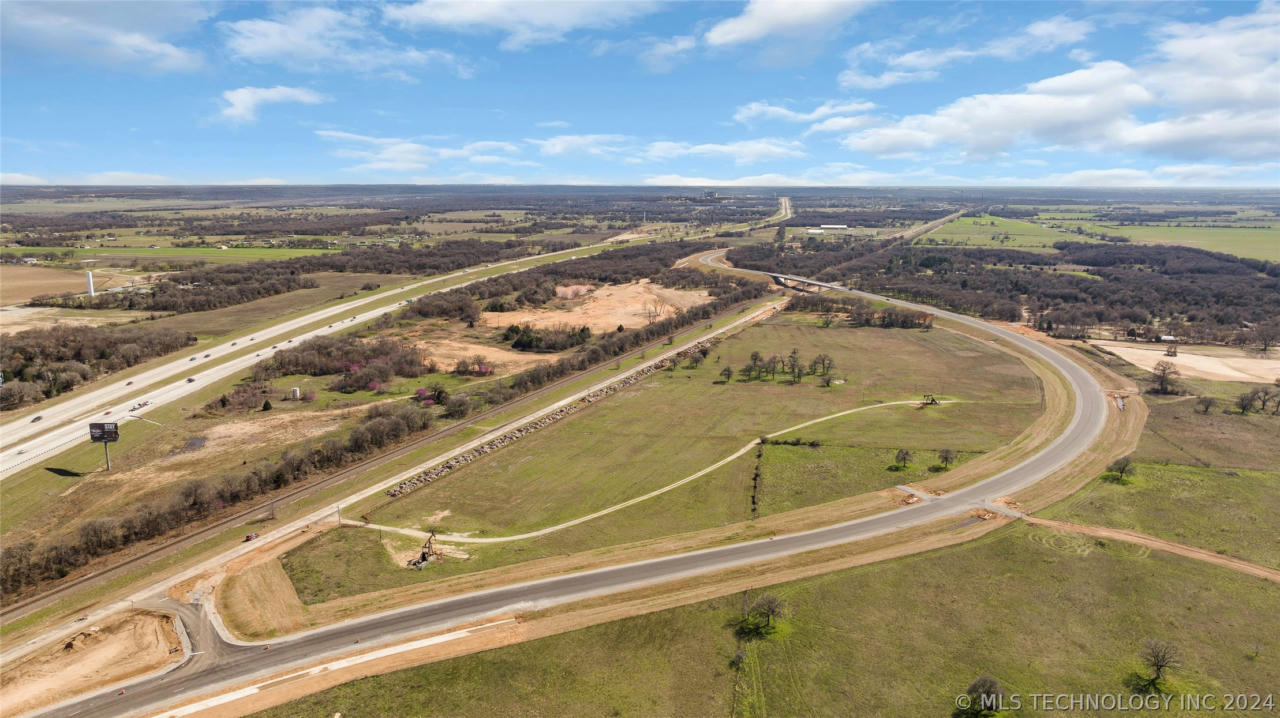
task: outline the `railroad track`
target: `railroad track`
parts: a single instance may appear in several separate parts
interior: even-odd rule
[[[106,568],[74,578],[16,602],[0,607],[0,620],[16,619],[46,606],[73,590],[109,581],[143,562],[160,559],[211,538],[230,527],[275,511],[279,506],[286,506],[366,472],[404,457],[431,443],[450,436],[486,419],[534,401],[581,379],[596,367],[555,381],[511,401],[485,410],[442,429],[431,432],[387,451],[357,462],[329,475],[201,527],[191,533],[180,535]],[[624,361],[666,344],[667,338],[661,338],[615,357],[613,361]],[[707,321],[713,322],[741,309],[746,302],[731,306]],[[672,335],[678,339],[700,330],[700,322]]]

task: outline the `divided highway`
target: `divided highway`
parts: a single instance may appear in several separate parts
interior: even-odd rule
[[[1073,416],[1063,433],[1033,456],[989,478],[940,497],[878,515],[809,531],[479,591],[273,640],[268,651],[259,644],[240,644],[226,641],[202,625],[193,630],[193,651],[206,651],[167,674],[138,682],[121,695],[112,690],[55,708],[48,714],[62,716],[113,716],[143,713],[295,666],[311,665],[325,658],[351,652],[358,637],[362,648],[401,641],[407,637],[444,629],[495,614],[560,604],[870,538],[988,506],[990,501],[1028,487],[1054,473],[1090,447],[1101,432],[1109,410],[1102,387],[1086,370],[1055,350],[1006,329],[970,317],[798,277],[757,272],[764,275],[848,293],[923,311],[987,331],[1001,341],[1015,344],[1047,362],[1064,376],[1075,396]],[[209,621],[209,616],[184,606],[183,615],[187,623]],[[708,255],[702,261],[723,266],[716,255]]]
[[[355,300],[319,310],[255,333],[167,361],[130,378],[77,394],[35,413],[39,418],[23,417],[0,426],[0,439],[5,443],[0,455],[0,479],[43,457],[64,450],[73,443],[87,441],[87,423],[92,422],[125,422],[205,388],[212,383],[240,373],[292,343],[345,330],[352,325],[371,320],[404,306],[400,301],[385,305],[387,295],[405,292],[456,279],[481,270],[527,263],[532,258],[524,257],[428,278],[385,293]],[[541,258],[577,253],[604,246],[608,242],[537,256]],[[333,320],[330,324],[302,333],[296,333],[299,329],[324,320]],[[247,346],[256,350],[228,360],[230,355],[245,351]],[[446,288],[464,287],[471,281]]]

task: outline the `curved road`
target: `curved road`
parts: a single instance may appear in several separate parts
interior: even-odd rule
[[[359,637],[362,648],[401,641],[404,637],[444,629],[503,612],[554,605],[861,540],[956,515],[1027,487],[1052,474],[1091,446],[1103,427],[1109,409],[1102,388],[1087,371],[1058,352],[1018,334],[967,316],[791,276],[759,273],[840,291],[923,311],[987,331],[1038,356],[1064,375],[1075,394],[1073,417],[1064,432],[1041,451],[1013,467],[981,481],[938,498],[877,515],[804,532],[506,586],[445,599],[272,640],[268,651],[259,644],[232,644],[202,626],[192,632],[193,651],[203,651],[169,673],[138,682],[123,695],[113,692],[101,693],[56,708],[48,714],[63,716],[114,716],[141,713],[291,667],[314,664],[324,658],[350,652]],[[209,619],[188,606],[182,608],[187,625]],[[712,264],[718,255],[707,255],[702,261]]]

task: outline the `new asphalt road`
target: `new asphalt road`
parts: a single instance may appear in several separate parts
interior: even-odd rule
[[[889,512],[805,532],[556,577],[458,596],[273,640],[267,650],[261,644],[233,645],[201,626],[192,631],[193,651],[204,651],[169,673],[131,685],[123,696],[113,691],[91,696],[48,712],[60,716],[114,716],[139,714],[287,668],[317,663],[322,659],[353,651],[358,637],[361,649],[477,620],[493,614],[554,605],[861,540],[965,512],[1029,486],[1052,474],[1091,446],[1103,427],[1109,409],[1103,390],[1088,372],[1061,354],[1021,335],[970,317],[854,291],[797,277],[781,276],[789,280],[813,284],[924,311],[985,330],[1000,341],[1016,344],[1046,361],[1065,377],[1075,394],[1074,411],[1066,430],[1037,454],[996,475],[944,496]],[[208,620],[190,607],[182,608],[188,624]],[[713,254],[702,261],[716,263]]]

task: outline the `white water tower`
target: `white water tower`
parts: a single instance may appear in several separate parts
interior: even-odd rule
[[[87,289],[89,297],[95,297],[95,291],[92,272],[91,270],[87,270],[86,273]]]

